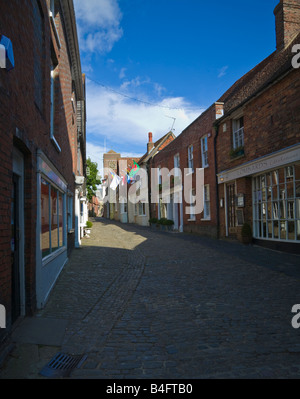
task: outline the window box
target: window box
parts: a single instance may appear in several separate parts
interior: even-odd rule
[[[231,159],[234,159],[238,157],[244,156],[244,147],[239,147],[235,149],[231,149],[230,153],[229,154]]]

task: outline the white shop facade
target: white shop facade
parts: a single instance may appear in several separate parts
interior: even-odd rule
[[[223,224],[225,224],[225,235],[230,236],[235,229],[246,221],[250,222],[252,226],[253,238],[264,245],[277,249],[284,248],[284,244],[288,244],[295,252],[299,252],[300,242],[300,144],[293,146],[246,163],[232,169],[220,172],[218,176],[219,191],[221,199],[220,207],[225,207]],[[274,245],[269,245],[265,242],[272,242]]]

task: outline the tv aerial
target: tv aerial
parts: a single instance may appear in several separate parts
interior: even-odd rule
[[[169,115],[165,115],[165,117],[172,119],[173,119],[173,123],[171,128],[170,131],[176,130],[174,128],[174,127],[176,120],[176,118],[168,116]]]

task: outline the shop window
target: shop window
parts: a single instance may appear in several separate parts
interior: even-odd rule
[[[65,245],[64,240],[64,228],[63,223],[64,217],[63,194],[44,179],[42,179],[41,184],[41,242],[42,258],[46,257]]]
[[[300,181],[296,180],[298,175],[299,165],[295,165],[279,169],[268,174],[259,176],[254,179],[254,233],[256,238],[293,241],[300,241],[300,194],[299,185]]]

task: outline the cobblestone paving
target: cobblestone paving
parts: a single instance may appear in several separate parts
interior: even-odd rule
[[[251,246],[244,246],[238,243],[213,240],[194,236],[152,231],[148,228],[120,224],[98,219],[93,226],[91,238],[84,239],[82,248],[73,251],[70,261],[62,273],[46,307],[38,316],[69,320],[69,325],[61,350],[75,354],[86,353],[88,358],[81,368],[72,373],[71,378],[153,378],[190,379],[213,378],[300,378],[300,330],[292,329],[292,305],[300,303],[300,257]]]

